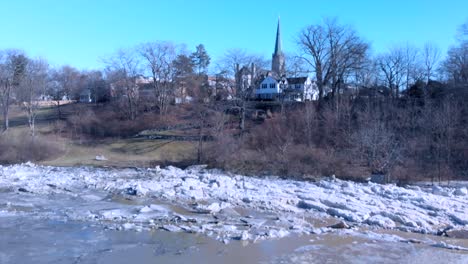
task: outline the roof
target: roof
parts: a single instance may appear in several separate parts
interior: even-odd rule
[[[279,79],[272,76],[265,76],[264,79],[263,77],[261,82],[262,84],[265,80],[270,79],[275,80],[273,81],[279,82],[280,80]]]
[[[294,77],[292,78],[287,78],[288,85],[289,84],[303,84],[307,81],[307,77]]]

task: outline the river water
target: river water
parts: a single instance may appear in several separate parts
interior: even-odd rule
[[[468,263],[468,251],[441,248],[425,243],[409,243],[393,241],[387,238],[396,234],[400,237],[424,241],[428,236],[392,231],[371,232],[370,237],[366,231],[357,231],[350,233],[333,233],[297,236],[293,235],[280,239],[265,240],[256,242],[238,241],[233,240],[226,244],[201,234],[177,233],[160,230],[146,230],[139,232],[132,230],[111,230],[103,228],[101,224],[88,223],[79,221],[48,220],[14,216],[2,216],[0,220],[0,263],[121,263],[294,263]],[[453,245],[468,246],[465,240],[429,236],[434,242],[443,242]]]

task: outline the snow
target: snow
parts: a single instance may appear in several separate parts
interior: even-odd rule
[[[279,179],[275,177],[251,177],[235,175],[218,170],[209,170],[202,166],[193,166],[184,170],[174,167],[158,168],[134,168],[122,169],[79,167],[57,167],[41,166],[28,163],[10,166],[0,166],[0,193],[14,192],[25,197],[42,197],[41,206],[48,207],[46,200],[55,195],[62,195],[71,199],[83,199],[85,207],[71,206],[66,209],[66,215],[76,220],[97,221],[119,229],[159,228],[172,232],[196,232],[215,236],[222,240],[229,239],[252,240],[266,238],[279,238],[292,233],[319,233],[325,230],[303,219],[328,217],[338,218],[337,221],[345,220],[353,226],[368,226],[377,228],[392,229],[433,234],[447,226],[460,227],[468,225],[468,197],[465,185],[454,188],[436,186],[431,188],[415,186],[402,187],[372,183],[358,183],[330,178],[312,182]],[[117,196],[130,200],[143,199],[139,204],[117,204],[104,197]],[[0,204],[0,216],[16,212],[11,202]],[[162,205],[159,201],[186,209],[181,213],[167,205]],[[24,204],[29,207],[39,206],[25,198]],[[255,215],[251,216],[241,210],[246,210]]]

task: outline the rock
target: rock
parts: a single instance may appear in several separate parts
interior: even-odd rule
[[[402,242],[416,244],[422,244],[423,242],[423,241],[411,238],[409,239],[405,239],[400,242]]]
[[[245,230],[238,236],[231,237],[233,238],[231,239],[245,241],[249,239],[250,237],[249,233]]]
[[[245,203],[251,203],[251,201],[248,197],[244,197],[243,199],[242,197],[242,201]]]
[[[129,187],[125,189],[125,193],[128,195],[135,196],[137,195],[137,191],[136,189],[132,187]]]
[[[351,227],[345,223],[347,222],[341,221],[339,223],[332,225],[328,226],[329,228],[338,229],[348,229]]]
[[[17,190],[20,192],[23,192],[28,193],[30,192],[26,189],[21,187]]]
[[[464,196],[468,195],[468,191],[467,188],[463,187],[459,187],[461,188],[457,188],[454,193],[454,195],[460,196]]]
[[[96,161],[107,161],[108,160],[105,156],[101,155],[97,155],[95,158]]]
[[[447,236],[447,233],[446,232],[454,228],[453,226],[448,226],[443,229],[439,229],[436,234],[436,235],[441,236]]]
[[[381,174],[373,174],[372,176],[371,174],[371,178],[370,181],[374,183],[383,184],[387,183],[386,182],[386,180],[385,175]]]

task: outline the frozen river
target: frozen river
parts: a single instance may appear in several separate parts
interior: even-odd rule
[[[0,263],[196,263],[365,263],[467,263],[468,253],[461,251],[435,247],[428,245],[393,241],[391,235],[385,233],[381,236],[369,237],[365,233],[351,234],[330,233],[318,235],[289,236],[281,239],[266,240],[253,243],[242,241],[232,241],[226,244],[200,234],[178,233],[156,230],[138,232],[121,230],[104,230],[102,226],[83,222],[67,221],[38,220],[24,217],[3,217],[0,221]],[[435,241],[444,241],[448,243],[466,244],[466,242],[446,238],[430,237]],[[419,235],[398,234],[415,239],[426,239]]]
[[[252,178],[195,168],[182,171],[176,168],[160,169],[109,169],[44,167],[27,164],[0,168],[0,263],[242,263],[468,263],[468,239],[436,236],[443,228],[466,232],[468,202],[465,187],[445,188],[396,187],[391,185],[359,184],[331,179],[313,183],[267,178]],[[345,221],[348,228],[332,228],[328,226]]]

